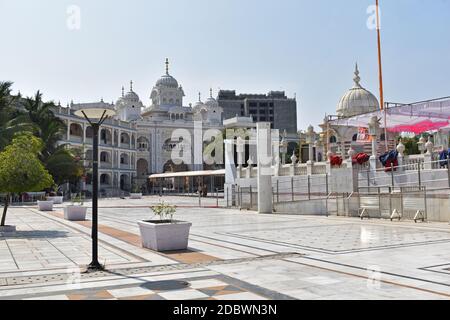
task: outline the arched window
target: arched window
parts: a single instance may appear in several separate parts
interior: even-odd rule
[[[109,153],[107,152],[101,152],[100,157],[100,161],[103,162],[109,162]]]
[[[110,185],[110,176],[107,174],[102,174],[100,177],[100,184],[105,185]]]
[[[129,164],[129,158],[128,154],[121,154],[120,159],[120,163],[125,165]]]
[[[90,126],[89,125],[86,129],[86,138],[88,139],[92,139],[93,137],[93,128]]]
[[[329,139],[329,143],[333,144],[337,143],[337,138],[335,136],[331,136]]]
[[[83,134],[83,130],[81,125],[76,123],[72,123],[70,126],[70,135],[72,136],[79,137],[81,138]]]
[[[352,138],[352,141],[355,142],[358,140],[358,134],[354,134]]]

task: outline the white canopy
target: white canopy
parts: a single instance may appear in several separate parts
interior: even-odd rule
[[[214,170],[198,171],[178,172],[174,172],[159,174],[154,174],[150,176],[149,175],[149,179],[165,178],[184,177],[190,177],[211,176],[225,176],[225,169],[221,169],[223,170]]]
[[[450,97],[409,104],[391,104],[383,111],[379,111],[362,114],[347,118],[340,118],[331,120],[328,124],[335,126],[367,127],[370,120],[373,116],[377,116],[380,120],[380,127],[385,128],[384,117],[384,112],[386,112],[386,128],[391,131],[409,131],[404,129],[417,127],[422,128],[426,131],[435,130],[445,128],[450,128]]]

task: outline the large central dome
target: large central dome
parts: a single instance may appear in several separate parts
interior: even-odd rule
[[[169,74],[169,68],[168,70],[169,62],[167,58],[166,61],[166,74],[162,76],[161,77],[161,78],[157,80],[156,85],[158,87],[162,87],[160,86],[171,88],[178,88],[178,83],[176,79]]]
[[[357,115],[376,111],[380,109],[379,103],[377,99],[372,93],[361,86],[359,74],[358,65],[356,65],[354,81],[355,83],[353,87],[342,97],[337,107],[337,115],[341,117],[351,117]]]
[[[156,82],[156,86],[163,86],[173,88],[178,88],[178,84],[177,80],[168,74],[161,76],[161,78]]]

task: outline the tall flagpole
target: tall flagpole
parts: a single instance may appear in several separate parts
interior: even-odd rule
[[[381,41],[380,21],[379,0],[376,0],[376,10],[377,32],[378,54],[379,76],[380,99],[380,105],[381,111],[384,111],[384,123],[385,143],[385,147],[386,151],[388,151],[388,147],[387,124],[387,117],[384,102],[383,76],[382,67]]]

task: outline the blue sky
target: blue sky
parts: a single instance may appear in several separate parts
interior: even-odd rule
[[[167,56],[171,62],[171,72],[184,87],[186,94],[185,104],[196,101],[198,90],[206,96],[211,88],[232,89],[247,93],[265,93],[271,90],[285,90],[290,97],[297,95],[299,129],[311,124],[316,125],[323,119],[325,113],[333,114],[340,98],[352,84],[354,65],[358,60],[363,85],[378,96],[376,32],[367,28],[368,8],[376,0],[182,0],[160,1],[136,0],[0,0],[0,25],[2,32],[0,68],[0,80],[11,80],[24,95],[30,95],[40,88],[47,98],[65,103],[73,99],[77,102],[99,101],[102,96],[106,102],[119,98],[122,84],[128,87],[129,79],[135,82],[134,88],[145,105],[149,105],[150,91],[155,82],[164,72],[164,60]],[[385,95],[387,101],[407,102],[450,95],[450,0],[381,0]],[[67,27],[67,7],[76,4],[81,10],[81,29],[73,31]]]

